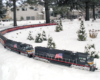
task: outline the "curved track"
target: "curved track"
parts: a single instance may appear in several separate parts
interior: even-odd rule
[[[5,29],[0,31],[0,40],[1,44],[5,47],[5,41],[7,38],[3,36],[4,34],[10,32],[22,29],[31,28],[38,27],[47,26],[54,25],[58,25],[55,23],[49,23],[45,24],[38,24],[32,25],[20,26],[12,28]]]
[[[3,36],[4,34],[10,32],[22,29],[31,28],[38,27],[47,26],[54,25],[58,25],[55,23],[49,23],[47,24],[38,24],[32,25],[22,26],[11,28],[10,28],[0,31],[0,41],[1,43],[4,47],[5,49],[7,47],[5,42],[7,42],[7,38]],[[52,61],[60,62],[61,64],[65,63],[63,64],[68,64],[69,66],[73,65],[82,66],[82,68],[85,67],[83,68],[88,67],[94,71],[96,69],[98,69],[93,66],[95,65],[91,66],[93,67],[93,69],[89,66],[91,65],[84,65],[87,63],[83,64],[83,62],[81,65],[81,62],[77,63],[76,59],[74,60],[73,58],[71,63],[70,59],[71,59],[70,57],[68,62],[66,59],[59,60],[59,57],[56,61],[55,57],[54,59],[49,56],[49,58],[45,57],[45,54],[44,56],[40,56],[37,54],[38,55],[34,55],[34,57],[37,57],[45,59]],[[11,50],[15,50],[15,51],[19,52],[20,55],[20,52],[25,53],[23,52],[20,50],[20,51],[14,48],[15,49],[10,48]],[[13,42],[8,42],[10,44]],[[17,43],[18,42],[14,41],[15,42]],[[15,45],[14,43],[14,45],[13,48]],[[74,53],[73,55],[75,55]],[[12,41],[12,40],[11,39],[11,41]],[[18,43],[18,45],[19,45],[19,44]],[[8,47],[9,49],[9,46]],[[26,52],[26,54],[27,54],[27,53]],[[74,61],[75,61],[75,62],[74,63]]]

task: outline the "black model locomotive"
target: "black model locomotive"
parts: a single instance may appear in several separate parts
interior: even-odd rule
[[[18,54],[23,53],[28,55],[28,57],[31,57],[33,55],[34,51],[32,46],[28,44],[19,42],[17,42],[10,40],[6,40],[5,43],[5,48],[8,48],[14,51],[20,53]]]
[[[27,54],[28,57],[31,57],[33,55],[34,51],[32,45],[24,43],[14,41],[6,38],[2,35],[1,34],[0,32],[0,40],[1,44],[5,47],[3,48],[6,48],[15,52],[18,52],[19,54],[22,53]]]
[[[42,47],[37,47],[33,48],[35,49],[35,54],[34,52],[33,57],[36,57],[43,58],[50,61],[51,62],[53,62],[66,65],[70,66],[73,65],[87,67],[91,68],[90,69],[90,71],[95,71],[97,69],[93,61],[94,61],[93,57],[90,57],[90,55],[86,53],[83,53],[79,52],[73,53],[72,51],[64,50],[53,49]]]

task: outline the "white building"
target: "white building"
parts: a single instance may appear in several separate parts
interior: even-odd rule
[[[17,20],[45,20],[45,10],[44,6],[37,4],[39,5],[31,5],[31,6],[28,4],[23,4],[23,5],[16,8],[16,16]],[[57,17],[53,17],[53,14],[52,16],[53,12],[52,8],[50,8],[50,19],[56,18]],[[11,17],[13,20],[13,11],[11,11]]]

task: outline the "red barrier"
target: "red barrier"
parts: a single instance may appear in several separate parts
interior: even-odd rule
[[[38,24],[25,26],[21,26],[13,28],[8,29],[1,31],[1,33],[2,35],[8,32],[9,32],[21,29],[29,28],[34,27],[38,27],[51,25],[57,25],[57,23],[48,23],[44,24]]]

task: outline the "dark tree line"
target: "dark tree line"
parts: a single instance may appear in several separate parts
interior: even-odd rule
[[[46,19],[46,23],[50,23],[50,18],[49,11],[49,7],[55,5],[56,4],[57,6],[57,2],[60,0],[27,0],[26,2],[30,4],[39,4],[44,5],[45,9],[46,16],[45,14]]]
[[[78,8],[81,9],[85,9],[85,14],[86,12],[85,19],[87,22],[89,19],[89,8],[91,8],[92,6],[93,12],[93,18],[95,21],[95,8],[96,6],[100,6],[100,0],[59,0],[58,4],[59,6],[66,5],[70,6],[70,10],[75,9],[75,8],[78,9]]]
[[[7,9],[5,8],[4,7],[2,3],[2,0],[0,0],[0,19],[4,18],[6,15]]]
[[[93,17],[95,21],[95,7],[99,5],[100,5],[100,0],[41,0],[43,1],[39,0],[25,0],[27,1],[21,0],[7,0],[6,5],[11,7],[12,5],[13,7],[13,14],[14,22],[14,26],[17,26],[16,17],[16,2],[19,1],[22,3],[26,2],[30,4],[30,5],[35,4],[40,4],[45,6],[46,19],[46,23],[50,23],[49,8],[51,6],[60,6],[65,5],[71,8],[70,9],[70,10],[75,9],[80,9],[78,10],[83,9],[84,9],[86,14],[85,19],[85,20],[89,20],[89,8],[92,7],[93,11]],[[2,9],[1,2],[2,4],[2,0],[0,0],[1,1],[0,6],[1,9],[0,10],[0,14],[1,17],[1,13],[4,11],[1,10]]]
[[[5,2],[6,7],[13,7],[13,22],[14,24],[12,25],[17,26],[16,15],[16,5],[17,1],[19,5],[20,4],[24,3],[24,0],[6,0],[6,4]],[[20,2],[19,3],[19,1],[20,1]]]

